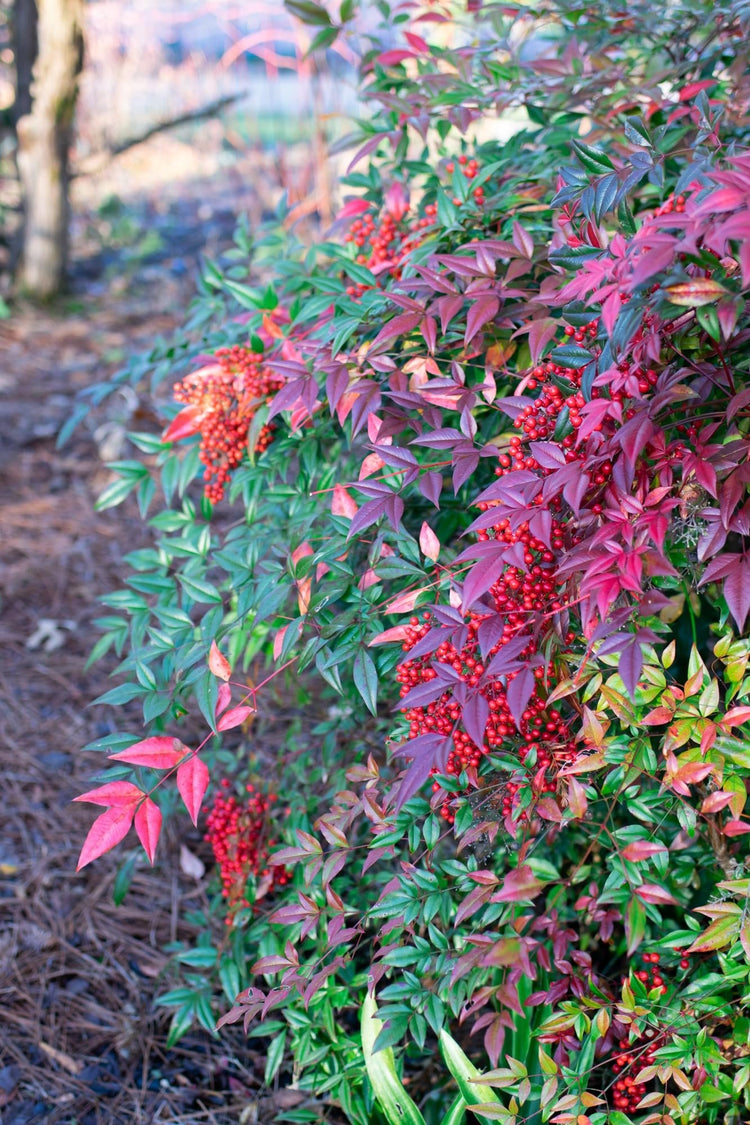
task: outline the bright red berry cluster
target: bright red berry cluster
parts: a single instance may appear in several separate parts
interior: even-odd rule
[[[237,910],[252,905],[246,896],[248,880],[254,876],[264,887],[265,893],[290,881],[291,875],[287,868],[269,863],[270,835],[270,815],[277,798],[275,794],[263,794],[251,784],[246,785],[247,798],[241,803],[234,794],[226,795],[231,783],[224,780],[208,815],[205,839],[211,844],[215,860],[219,867],[223,896],[228,900],[229,910],[226,921],[230,925]]]
[[[437,215],[437,203],[428,203],[422,209],[422,213],[410,213],[409,200],[400,185],[396,185],[398,191],[386,195],[385,205],[380,212],[367,211],[353,221],[344,239],[357,247],[356,262],[368,268],[377,275],[384,273],[393,280],[401,278],[401,265],[405,255],[421,243],[426,230],[433,226]],[[467,200],[455,196],[452,201],[455,207],[465,207],[472,204],[481,208],[485,201],[485,187],[478,185]],[[470,181],[476,178],[480,167],[477,160],[462,154],[457,161],[465,178]],[[355,299],[361,296],[369,287],[361,282],[347,286],[347,294]],[[450,162],[446,166],[447,172],[454,173],[456,163]]]
[[[626,1113],[634,1113],[647,1091],[646,1085],[637,1081],[639,1073],[656,1062],[655,1052],[667,1043],[669,1037],[667,1031],[649,1027],[643,1030],[639,1036],[624,1037],[619,1040],[619,1051],[613,1057],[612,1067],[617,1077],[613,1085],[613,1107]],[[655,952],[642,954],[643,968],[633,971],[633,976],[643,985],[647,992],[664,996],[668,990],[661,964],[661,955]],[[690,967],[689,955],[682,953],[679,962],[680,969],[684,971]],[[623,984],[627,984],[628,978],[623,978]]]
[[[232,472],[242,461],[246,453],[250,424],[260,405],[268,401],[283,384],[283,380],[265,364],[262,355],[240,345],[218,350],[215,354],[217,363],[190,375],[174,385],[174,395],[177,400],[196,410],[196,425],[201,435],[200,457],[203,464],[204,491],[207,498],[215,503],[221,500]],[[272,441],[275,427],[271,424],[262,426],[255,442],[255,452],[262,453]]]

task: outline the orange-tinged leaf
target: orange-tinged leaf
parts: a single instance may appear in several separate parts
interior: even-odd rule
[[[133,804],[144,797],[144,793],[131,782],[121,780],[108,783],[74,798],[74,802],[85,802],[103,806],[108,808],[113,807],[122,807]]]
[[[668,295],[671,303],[679,306],[690,307],[700,307],[716,301],[727,292],[720,283],[710,278],[696,278],[690,281],[679,283],[666,287],[665,291]]]
[[[201,804],[209,782],[209,770],[197,754],[193,754],[177,769],[177,786],[184,803],[194,825],[197,825],[198,816],[200,812]]]
[[[241,705],[229,710],[221,716],[217,723],[217,731],[223,731],[228,730],[236,727],[242,724],[250,715],[255,714],[255,708],[247,705]]]
[[[188,406],[179,412],[162,434],[162,443],[175,442],[198,432],[201,414],[200,408],[194,406]]]
[[[125,750],[108,756],[111,760],[120,761],[133,765],[138,765],[156,769],[169,769],[176,765],[184,756],[188,749],[179,739],[169,736],[154,736],[137,743]]]
[[[386,630],[377,635],[368,642],[368,647],[370,647],[402,641],[406,639],[408,632],[408,627],[404,625],[399,625]]]
[[[585,815],[588,804],[586,794],[583,786],[575,778],[571,776],[568,781],[567,786],[568,806],[574,818],[580,819]]]
[[[740,916],[733,915],[717,919],[707,928],[685,952],[688,953],[711,952],[730,944],[739,934],[741,920]]]
[[[338,484],[334,486],[331,510],[333,515],[341,516],[350,520],[358,512],[358,505],[346,488]]]
[[[209,652],[208,663],[209,668],[213,675],[226,682],[230,679],[232,671],[231,666],[228,661],[220,651],[214,639],[211,643]]]
[[[410,612],[414,607],[419,597],[429,587],[423,587],[416,590],[407,592],[399,595],[386,604],[383,608],[383,612],[391,614]]]
[[[530,867],[524,865],[510,871],[504,878],[500,889],[493,894],[492,902],[516,902],[533,900],[543,888],[543,884],[538,880]]]
[[[158,806],[151,798],[147,798],[140,806],[135,813],[134,824],[138,837],[151,863],[153,865],[155,852],[159,837],[162,823],[162,814]]]
[[[84,842],[78,861],[76,869],[78,871],[117,845],[127,835],[133,820],[135,804],[124,806],[111,807],[97,817],[93,823]]]

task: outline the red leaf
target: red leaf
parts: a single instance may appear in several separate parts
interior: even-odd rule
[[[627,845],[624,849],[622,854],[625,859],[631,862],[638,862],[647,860],[653,856],[661,853],[665,853],[669,850],[662,844],[646,840],[640,840]]]
[[[201,412],[197,406],[188,406],[179,412],[164,432],[161,439],[163,443],[179,441],[198,432]]]
[[[204,762],[195,753],[180,766],[177,772],[177,783],[178,789],[194,825],[196,825],[201,806],[209,781],[209,772]]]
[[[232,708],[222,715],[217,724],[217,731],[223,731],[228,730],[236,727],[240,725],[251,715],[255,713],[255,708],[245,705]]]
[[[409,50],[395,48],[383,52],[377,56],[376,61],[381,66],[386,67],[396,65],[408,59],[415,57],[414,52]]]
[[[676,904],[676,900],[665,888],[655,884],[644,884],[635,889],[635,894],[644,901],[650,903],[658,905],[663,904]]]
[[[220,651],[214,639],[211,643],[208,660],[208,665],[211,672],[220,679],[226,681],[230,679],[232,671],[231,666],[228,661]]]
[[[740,562],[725,577],[723,587],[723,593],[729,609],[741,633],[742,632],[750,607],[750,560],[747,556],[743,555]]]
[[[154,736],[137,743],[125,750],[109,756],[110,760],[121,761],[134,765],[140,765],[155,769],[169,769],[178,763],[184,756],[188,749],[179,739],[169,736]]]
[[[133,820],[135,805],[131,804],[126,806],[109,808],[94,821],[84,842],[76,868],[77,872],[94,860],[113,848],[127,835]]]
[[[145,795],[138,787],[128,781],[118,780],[104,785],[74,798],[74,802],[85,802],[103,806],[108,808],[115,807],[122,807],[136,803]]]
[[[151,798],[147,798],[136,811],[134,823],[138,837],[151,863],[153,865],[155,852],[159,837],[162,823],[162,815],[158,806]]]
[[[468,344],[484,325],[494,318],[499,310],[499,300],[497,296],[491,295],[485,295],[477,299],[471,306],[468,312],[464,343]]]

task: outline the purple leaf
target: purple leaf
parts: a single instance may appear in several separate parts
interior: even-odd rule
[[[643,655],[641,645],[637,638],[632,638],[625,646],[620,655],[618,666],[618,672],[629,694],[633,699],[643,665]]]
[[[437,734],[432,733],[422,735],[395,748],[394,754],[411,758],[413,761],[399,787],[394,807],[397,812],[422,786],[427,781],[433,767],[442,772],[445,768],[450,750],[451,740]]]
[[[435,471],[430,471],[423,474],[420,478],[418,484],[419,491],[439,510],[439,497],[442,489],[443,481],[441,474]]]
[[[526,667],[521,669],[509,683],[506,694],[509,709],[516,725],[520,729],[524,711],[533,692],[536,682],[535,676],[530,668]]]
[[[485,732],[490,711],[489,704],[486,698],[476,691],[467,701],[463,707],[462,716],[464,728],[477,747],[482,748],[484,744]]]

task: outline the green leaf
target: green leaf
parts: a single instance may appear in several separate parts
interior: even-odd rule
[[[330,24],[330,18],[325,8],[311,0],[284,0],[284,5],[291,14],[306,24],[315,26],[318,25],[326,26]]]
[[[377,1007],[374,997],[367,995],[361,1010],[361,1031],[362,1049],[368,1076],[375,1096],[381,1107],[390,1125],[425,1125],[424,1119],[417,1106],[411,1098],[400,1080],[396,1071],[394,1054],[390,1047],[375,1052],[375,1043],[383,1031],[382,1021],[377,1017]]]
[[[286,1040],[286,1029],[272,1039],[268,1047],[264,1076],[264,1080],[267,1085],[271,1083],[279,1071],[283,1060]]]
[[[138,853],[134,852],[119,868],[114,881],[113,890],[113,902],[118,907],[124,900],[132,882],[138,860]]]
[[[588,171],[596,174],[600,174],[605,171],[614,171],[615,167],[611,160],[602,150],[594,148],[582,142],[574,140],[572,146],[584,168]]]
[[[481,1086],[472,1082],[480,1073],[458,1044],[446,1030],[442,1029],[439,1033],[440,1049],[447,1066],[456,1081],[462,1096],[468,1105],[485,1104],[493,1104],[504,1108],[502,1101],[491,1087]],[[477,1110],[472,1110],[477,1116],[486,1120],[489,1116]]]
[[[212,584],[206,581],[184,575],[179,575],[179,580],[185,592],[191,600],[197,603],[203,603],[208,602],[221,604],[222,600],[222,596],[216,587]]]
[[[355,685],[361,697],[372,714],[377,715],[378,673],[374,660],[367,651],[363,649],[358,653],[353,666],[353,677]]]

